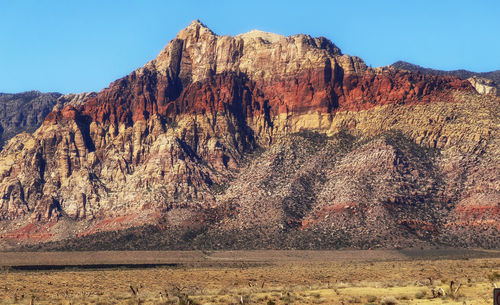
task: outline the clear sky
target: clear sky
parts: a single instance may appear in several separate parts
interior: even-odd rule
[[[0,0],[0,92],[17,92],[31,90],[68,92],[100,91],[112,81],[125,75],[154,58],[175,34],[195,19],[199,19],[219,35],[233,35],[256,29],[287,35],[302,33],[330,38],[346,54],[362,57],[368,65],[381,66],[404,60],[427,67],[448,70],[461,68],[476,71],[500,70],[500,1],[496,0],[407,0],[379,0],[307,1],[237,0],[225,1],[73,0]]]

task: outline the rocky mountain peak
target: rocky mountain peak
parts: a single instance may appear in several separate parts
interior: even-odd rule
[[[233,36],[217,36],[199,21],[195,21],[176,36],[155,59],[96,94],[64,97],[64,105],[49,114],[40,128],[32,134],[23,133],[10,140],[0,153],[0,249],[5,242],[32,242],[77,238],[80,245],[98,240],[108,243],[106,232],[113,231],[110,243],[120,240],[120,231],[135,227],[137,231],[122,231],[132,243],[136,232],[141,244],[151,248],[150,238],[157,247],[177,248],[269,248],[395,247],[419,242],[498,247],[499,188],[500,158],[498,98],[476,93],[469,81],[446,75],[431,75],[394,68],[374,70],[367,67],[361,59],[343,54],[329,39],[300,34],[287,37],[259,31]]]
[[[367,66],[358,58],[336,58],[342,56],[341,50],[329,40],[323,37],[314,38],[308,35],[298,34],[287,37],[282,35],[257,30],[253,30],[247,33],[234,36],[219,36],[198,20],[195,20],[187,27],[179,32],[173,40],[169,42],[156,58],[138,71],[152,70],[171,77],[180,77],[183,84],[201,80],[212,74],[219,74],[227,72],[236,73],[243,73],[252,78],[268,78],[272,75],[294,75],[306,69],[315,68],[323,69],[327,62],[331,70],[336,62],[350,71],[364,70]]]
[[[201,39],[206,39],[207,36],[217,36],[214,32],[199,20],[193,20],[187,27],[183,29],[176,35],[176,39],[180,39],[188,41],[197,41]]]

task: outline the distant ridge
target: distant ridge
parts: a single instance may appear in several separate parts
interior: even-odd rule
[[[64,95],[56,92],[43,93],[39,91],[34,90],[25,92],[10,94],[12,93],[0,93],[0,149],[3,148],[4,144],[13,137],[23,132],[32,133],[38,129],[47,115],[54,109],[59,109],[69,104],[75,106],[83,104],[87,98],[94,96],[95,93],[68,94]]]
[[[34,132],[41,124],[46,115],[52,111],[52,109],[56,104],[58,98],[63,94],[57,93],[42,93],[38,91],[29,91],[15,94],[0,93],[0,148],[3,147],[4,143],[16,135],[22,132]]]
[[[389,66],[396,68],[415,72],[419,72],[424,74],[441,76],[446,75],[454,76],[462,79],[466,79],[470,78],[474,76],[484,78],[491,80],[495,83],[494,85],[497,89],[497,94],[500,94],[500,70],[496,70],[488,72],[475,72],[462,69],[448,71],[432,69],[433,68],[427,68],[407,62],[403,61],[398,61]]]

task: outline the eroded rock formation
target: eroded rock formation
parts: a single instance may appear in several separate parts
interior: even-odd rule
[[[54,241],[71,238],[74,247],[107,247],[123,232],[135,237],[120,245],[134,247],[276,248],[391,247],[435,243],[499,247],[498,206],[500,202],[499,106],[497,97],[478,95],[469,81],[450,76],[431,75],[392,68],[368,68],[361,59],[342,54],[339,48],[326,39],[300,35],[288,37],[257,31],[235,36],[218,36],[197,20],[176,36],[155,59],[95,95],[81,97],[63,107],[56,107],[33,135],[21,134],[7,144],[0,154],[0,225],[3,241]],[[148,225],[154,226],[154,233],[144,233]],[[96,246],[95,234],[101,234],[97,240],[106,242]]]
[[[497,88],[496,84],[492,81],[492,80],[475,76],[468,78],[469,81],[474,87],[478,93],[488,95],[494,95],[494,96],[498,95]]]

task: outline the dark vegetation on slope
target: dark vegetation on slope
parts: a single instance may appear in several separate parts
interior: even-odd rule
[[[417,145],[398,131],[389,131],[372,138],[357,138],[343,131],[332,137],[311,131],[294,134],[268,150],[258,149],[252,154],[247,154],[248,170],[256,166],[263,170],[263,160],[274,155],[269,177],[254,181],[274,194],[291,190],[280,198],[283,212],[282,224],[277,226],[272,223],[242,229],[226,228],[221,221],[227,219],[238,221],[233,215],[236,210],[245,217],[239,202],[228,201],[222,206],[207,210],[198,210],[190,208],[196,219],[204,219],[203,223],[197,221],[181,226],[171,226],[167,218],[156,224],[130,228],[121,231],[103,232],[61,241],[25,246],[22,250],[63,250],[67,251],[82,250],[159,250],[178,249],[182,250],[199,249],[292,249],[389,248],[457,246],[473,246],[487,248],[498,248],[500,239],[475,238],[473,234],[454,235],[441,233],[441,217],[446,214],[448,201],[439,196],[445,186],[435,162],[440,156],[440,150]],[[330,177],[332,171],[343,162],[345,156],[362,152],[373,145],[387,145],[387,149],[394,151],[394,172],[389,174],[394,178],[393,184],[376,185],[384,178],[383,173],[369,168],[358,174],[357,179],[365,179],[365,188],[359,190],[360,206],[335,214],[334,226],[315,216],[319,211],[311,208],[321,203],[321,192],[328,187],[330,179],[338,179],[338,176]],[[360,211],[370,208],[378,211],[374,220]],[[214,189],[214,193],[230,191],[226,188]],[[406,187],[410,182],[414,185],[411,194]],[[416,169],[423,177],[417,179],[413,173]],[[368,159],[365,166],[370,167]],[[424,225],[433,223],[434,227]],[[305,226],[311,220],[312,225]]]

